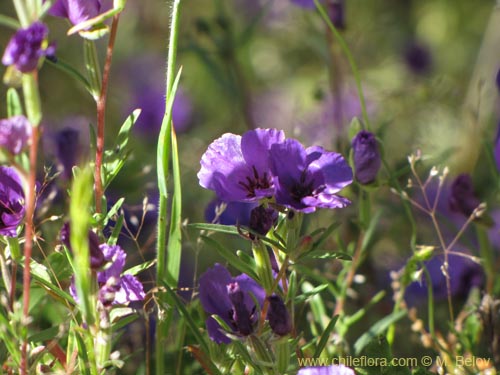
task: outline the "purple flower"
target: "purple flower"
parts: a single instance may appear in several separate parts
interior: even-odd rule
[[[111,9],[112,5],[109,0],[57,0],[49,11],[49,14],[55,16],[69,19],[72,24],[76,25],[93,18],[107,10]]]
[[[144,300],[145,295],[143,286],[137,278],[129,274],[122,275],[123,269],[125,265],[126,253],[117,245],[100,244],[99,248],[103,255],[105,260],[108,264],[103,271],[97,272],[97,280],[100,288],[98,298],[104,306],[108,306],[112,304],[125,304],[129,302]],[[73,280],[70,288],[70,292],[74,299],[78,301],[75,285]]]
[[[0,235],[14,237],[17,235],[17,228],[23,219],[25,212],[25,196],[20,177],[13,167],[0,166]]]
[[[205,221],[211,223],[216,223],[224,225],[236,225],[249,226],[250,222],[251,212],[257,205],[256,203],[234,202],[224,202],[218,199],[213,199],[207,206],[205,210]],[[223,203],[225,206],[224,210],[220,213]]]
[[[356,179],[362,184],[367,184],[375,180],[381,165],[381,160],[377,142],[375,135],[367,131],[362,130],[353,138],[352,143],[353,155]]]
[[[423,74],[428,72],[431,66],[431,56],[428,48],[424,45],[415,41],[409,43],[404,52],[404,59],[409,69],[416,74]]]
[[[326,151],[321,147],[310,147],[306,149],[295,139],[287,139],[285,142],[271,146],[270,154],[274,176],[274,184],[276,188],[276,203],[307,213],[313,212],[318,208],[341,208],[351,204],[349,200],[335,194],[351,183],[353,177],[351,168],[340,154]]]
[[[484,272],[481,266],[466,257],[457,255],[450,254],[448,258],[448,274],[450,278],[450,287],[451,295],[453,296],[466,298],[470,290],[474,287],[482,287],[484,284]],[[441,268],[444,262],[444,256],[436,256],[425,264],[431,278],[433,295],[436,300],[445,300],[447,297],[447,292],[446,279]],[[422,299],[427,298],[427,283],[425,277],[423,277],[423,282],[415,282],[409,285],[405,292],[405,298],[410,305],[415,305]]]
[[[162,57],[151,54],[147,54],[143,56],[131,59],[121,66],[119,74],[124,83],[124,92],[129,93],[127,100],[127,104],[124,108],[127,116],[133,110],[137,108],[141,108],[141,114],[134,125],[133,130],[147,137],[157,138],[163,119],[165,107],[164,77],[163,62]],[[192,100],[188,93],[183,87],[178,87],[173,105],[172,114],[172,118],[175,129],[177,133],[182,133],[188,131],[194,121],[194,108]]]
[[[274,192],[273,177],[270,171],[269,151],[272,145],[278,144],[284,141],[284,133],[275,129],[257,129],[248,131],[242,136],[226,133],[210,145],[201,160],[201,168],[198,174],[200,185],[205,188],[215,191],[219,199],[226,201],[243,201],[250,202],[273,196]]]
[[[300,369],[297,375],[355,375],[355,371],[341,364],[339,365],[326,366],[316,367],[307,367]]]
[[[235,334],[246,336],[253,332],[253,327],[257,320],[257,312],[258,308],[251,296],[252,293],[261,308],[265,296],[265,291],[251,278],[245,274],[242,274],[233,278],[227,269],[219,264],[215,264],[213,268],[209,269],[200,277],[199,298],[204,309],[208,314],[217,315],[230,326]],[[231,342],[230,338],[226,336],[218,322],[213,317],[209,316],[206,321],[207,330],[210,338],[218,344]]]
[[[40,58],[54,53],[54,47],[50,46],[44,49],[43,43],[48,34],[48,29],[46,25],[38,21],[25,28],[18,29],[14,35],[10,40],[6,48],[2,59],[2,63],[7,66],[14,65],[20,71],[24,73],[30,72],[36,69]]]
[[[267,319],[272,331],[276,334],[280,336],[284,336],[291,332],[292,326],[290,316],[288,311],[282,299],[277,295],[275,294],[267,298],[269,302],[269,306],[267,314]]]
[[[313,9],[315,8],[315,4],[313,0],[291,0],[291,3],[297,6],[303,7],[304,8]]]
[[[0,146],[8,150],[11,154],[16,155],[20,153],[26,146],[31,135],[31,124],[25,116],[20,115],[0,120]]]
[[[344,0],[335,0],[333,1],[329,1],[325,6],[330,19],[332,23],[336,28],[341,29],[345,29],[345,19],[344,15],[345,13],[345,9]],[[291,0],[292,4],[301,7],[308,9],[314,9],[316,8],[314,0]],[[320,0],[320,3],[324,3],[324,1]]]
[[[500,91],[500,69],[499,69],[496,75],[496,85],[498,90]]]
[[[56,155],[62,170],[62,175],[66,180],[70,180],[72,177],[72,168],[77,165],[79,157],[81,153],[80,140],[79,141],[80,132],[73,128],[68,127],[56,132],[54,136],[55,150]]]
[[[88,238],[90,258],[90,265],[91,269],[96,270],[102,267],[105,262],[104,254],[103,253],[99,246],[99,237],[93,231],[89,230],[88,233]],[[62,243],[66,246],[68,250],[72,251],[70,240],[70,223],[65,223],[62,228],[60,232],[60,239]]]
[[[469,174],[461,174],[454,180],[451,186],[451,194],[449,198],[449,204],[451,211],[458,212],[468,217],[472,214],[475,209],[480,205],[480,201],[475,194],[472,179]]]
[[[123,304],[134,301],[139,301],[144,299],[145,295],[142,285],[138,279],[133,276],[128,274],[122,275],[123,269],[125,265],[126,254],[120,246],[114,245],[101,244],[99,247],[104,255],[104,259],[110,264],[105,270],[98,273],[97,277],[99,285],[109,286],[110,281],[116,285],[115,290],[115,297],[113,303],[118,304]]]
[[[494,147],[494,156],[497,168],[497,170],[499,170],[500,172],[500,122],[499,122],[496,135]],[[499,87],[500,89],[500,84]]]

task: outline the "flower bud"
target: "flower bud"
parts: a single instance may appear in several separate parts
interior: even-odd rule
[[[272,208],[266,208],[262,205],[252,209],[250,216],[250,221],[249,225],[250,229],[259,234],[265,236],[269,230],[273,227],[276,222],[278,218],[278,212]]]
[[[362,130],[354,137],[352,141],[353,157],[355,169],[355,176],[360,184],[367,184],[373,182],[376,178],[379,169],[381,165],[381,159],[376,138],[374,134],[368,131]]]
[[[282,299],[277,295],[275,294],[267,298],[269,303],[269,307],[267,313],[267,319],[272,330],[276,334],[280,336],[284,336],[291,332],[292,326],[289,313]]]

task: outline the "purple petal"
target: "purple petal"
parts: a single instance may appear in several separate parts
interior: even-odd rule
[[[249,312],[255,309],[255,303],[253,299],[250,295],[250,293],[254,295],[256,299],[260,306],[262,306],[266,295],[264,289],[252,278],[245,274],[242,274],[235,277],[234,280],[238,283],[240,290],[244,292],[244,303]]]
[[[315,160],[309,165],[308,170],[312,173],[313,179],[321,180],[326,186],[323,191],[330,194],[336,193],[348,185],[352,183],[353,177],[352,169],[342,155],[332,152],[325,151],[319,158]],[[313,150],[316,155],[318,150]]]
[[[12,167],[0,166],[0,234],[11,237],[16,236],[17,228],[20,224],[23,218],[25,211],[24,193],[20,177]]]
[[[338,365],[315,367],[308,367],[300,369],[297,375],[355,375],[355,371],[351,369],[341,364],[342,365]]]
[[[8,150],[12,154],[17,155],[25,148],[29,140],[31,133],[31,124],[25,116],[19,115],[21,116],[15,116],[5,119],[0,120],[0,146]]]
[[[220,264],[215,264],[213,268],[208,269],[200,278],[199,297],[204,310],[210,314],[216,314],[224,318],[228,315],[232,308],[231,302],[227,293],[227,285],[233,280],[228,270]]]
[[[258,172],[266,172],[269,168],[269,151],[272,145],[281,143],[286,139],[283,131],[275,129],[256,129],[245,132],[241,139],[241,150],[244,158],[248,165],[255,167]]]
[[[58,17],[68,18],[67,0],[57,0],[52,6],[49,11],[48,13],[51,15]]]
[[[307,156],[306,151],[300,142],[294,139],[287,139],[282,143],[273,145],[270,150],[271,164],[271,169],[274,175],[278,177],[280,186],[292,187],[300,178],[307,166],[306,162]]]
[[[206,323],[208,334],[211,340],[218,344],[222,343],[227,344],[231,343],[231,339],[224,334],[222,328],[216,320],[210,316],[206,319]],[[228,319],[223,319],[227,322],[230,327],[230,322],[226,320]]]
[[[120,289],[116,292],[115,297],[115,303],[119,304],[123,304],[134,301],[140,301],[144,299],[145,295],[142,283],[134,276],[129,274],[126,274],[121,277],[120,285]]]
[[[309,9],[313,9],[315,8],[315,4],[313,0],[291,0],[291,3],[297,6],[298,6]]]
[[[98,273],[98,279],[99,283],[105,283],[111,277],[115,277],[119,279],[125,265],[126,254],[120,246],[116,245],[111,246],[106,244],[101,244],[99,247],[104,255],[104,259],[111,264],[103,271]]]

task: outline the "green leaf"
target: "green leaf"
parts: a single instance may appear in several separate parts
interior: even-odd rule
[[[390,327],[389,326],[402,318],[406,315],[406,311],[404,310],[393,312],[393,313],[383,318],[377,322],[365,333],[358,339],[354,345],[355,353],[358,355],[373,339],[381,334]]]
[[[344,252],[328,252],[325,250],[314,250],[316,251],[309,252],[302,255],[299,259],[303,260],[304,259],[336,259],[348,261],[352,261],[352,256]]]
[[[332,233],[340,226],[340,222],[334,222],[325,229],[321,229],[322,233],[319,239],[315,241],[312,247],[312,251],[316,250],[323,245]]]
[[[318,294],[322,291],[328,288],[328,284],[324,284],[311,289],[309,289],[301,294],[295,298],[295,303],[300,303],[308,299],[309,298]]]
[[[90,218],[89,208],[92,200],[92,172],[90,168],[86,168],[74,178],[71,190],[71,199],[70,210],[71,228],[70,241],[73,252],[73,261],[75,276],[75,283],[77,294],[79,298],[79,304],[86,323],[91,324],[95,321],[95,310],[92,306],[90,297],[92,292],[91,282],[90,259],[88,238],[88,234]]]
[[[199,223],[192,223],[187,225],[188,227],[203,230],[214,232],[223,233],[228,234],[239,235],[239,233],[237,227],[235,226],[217,224]]]
[[[124,165],[126,160],[131,152],[127,148],[131,129],[137,120],[141,112],[141,109],[136,109],[127,118],[121,127],[117,136],[117,140],[113,149],[105,151],[104,164],[103,163],[104,181],[104,185],[106,189],[109,185],[118,174]]]
[[[339,315],[335,315],[330,321],[328,325],[324,331],[323,332],[319,342],[316,348],[314,353],[313,358],[319,358],[323,350],[328,342],[330,335],[335,327],[337,320],[338,322]]]
[[[21,101],[18,93],[16,89],[12,87],[8,89],[7,94],[7,116],[10,117],[23,114],[23,110]]]
[[[152,259],[154,260],[147,261],[141,264],[130,268],[123,273],[124,274],[129,274],[134,276],[142,272],[147,269],[151,268],[152,266],[156,264],[156,259]]]
[[[205,236],[201,236],[201,239],[209,246],[213,249],[232,266],[239,270],[239,271],[248,275],[254,279],[258,279],[256,271],[247,263],[243,261],[232,251],[228,249],[215,240],[209,237]]]
[[[123,216],[119,216],[116,222],[111,235],[107,241],[108,245],[116,245],[119,235],[120,235],[124,220],[124,218]]]

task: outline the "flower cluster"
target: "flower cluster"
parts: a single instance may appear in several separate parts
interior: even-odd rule
[[[295,139],[286,139],[283,132],[275,129],[256,129],[248,131],[242,136],[229,133],[223,135],[212,143],[201,159],[201,168],[198,174],[200,186],[215,191],[219,199],[226,202],[254,202],[266,199],[273,199],[278,205],[306,213],[314,212],[318,208],[341,208],[350,204],[349,200],[336,194],[352,182],[353,176],[352,170],[346,161],[340,154],[327,151],[318,146],[306,148]]]

